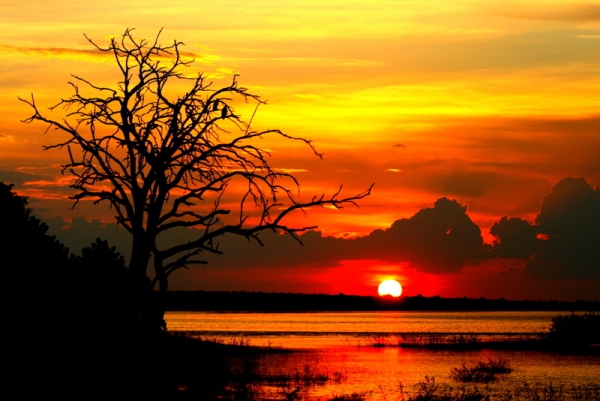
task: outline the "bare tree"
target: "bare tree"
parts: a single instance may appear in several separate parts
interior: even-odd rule
[[[67,116],[60,120],[49,118],[40,113],[32,95],[30,100],[20,99],[33,108],[34,114],[23,122],[40,121],[49,124],[47,129],[56,129],[69,134],[65,141],[44,148],[67,148],[69,159],[62,169],[75,177],[71,187],[77,191],[72,200],[92,199],[98,202],[107,201],[116,212],[116,221],[132,234],[133,244],[128,267],[128,274],[142,303],[137,306],[141,319],[162,320],[163,313],[150,317],[144,312],[146,295],[157,283],[159,292],[167,292],[169,275],[180,268],[204,262],[199,256],[202,252],[219,253],[218,238],[225,234],[241,235],[260,243],[259,233],[264,230],[274,230],[294,236],[313,227],[287,225],[284,218],[293,212],[316,206],[343,207],[369,195],[372,187],[354,196],[340,197],[340,189],[331,196],[316,196],[307,201],[298,201],[299,183],[293,175],[273,168],[269,163],[270,152],[255,145],[255,139],[269,135],[302,142],[317,156],[321,157],[310,140],[289,135],[277,129],[257,131],[235,111],[236,100],[252,103],[257,107],[265,102],[238,84],[237,76],[225,87],[213,89],[205,76],[200,74],[192,78],[186,75],[193,60],[184,58],[180,49],[183,43],[176,41],[166,47],[159,43],[160,31],[154,41],[137,40],[128,28],[120,38],[113,38],[106,48],[85,37],[98,51],[112,54],[122,77],[117,87],[102,87],[76,75],[71,83],[74,93],[51,108],[64,107]],[[175,228],[199,228],[197,237],[193,241],[162,248],[157,245],[157,237]],[[243,184],[244,190],[235,207],[223,206],[223,200]],[[187,83],[188,91],[177,96],[172,95],[173,83]],[[150,263],[154,271],[152,282],[147,276]]]

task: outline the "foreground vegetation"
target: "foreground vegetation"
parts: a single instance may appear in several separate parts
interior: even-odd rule
[[[279,348],[253,346],[244,338],[227,342],[193,338],[181,334],[165,333],[142,341],[127,334],[103,331],[103,337],[86,333],[70,333],[49,338],[38,336],[18,351],[19,359],[12,364],[14,373],[20,374],[21,381],[12,383],[18,387],[23,399],[33,399],[37,396],[51,394],[63,399],[116,398],[124,398],[150,400],[230,400],[251,401],[274,400],[310,400],[315,388],[345,381],[344,372],[324,372],[317,363],[298,364],[291,368],[277,360],[302,360],[303,353]],[[600,401],[600,388],[598,384],[566,387],[547,383],[534,385],[523,383],[518,386],[496,388],[486,385],[512,371],[508,360],[498,359],[454,368],[449,374],[459,386],[440,384],[432,378],[427,378],[410,391],[403,388],[397,393],[386,396],[384,400],[417,401]],[[573,328],[582,325],[593,330],[598,313],[574,316],[570,315],[554,318],[549,333],[538,341],[563,341],[568,338],[575,342]],[[368,393],[350,393],[321,398],[321,401],[336,400],[358,401],[372,399]],[[473,342],[471,338],[454,339],[456,345]],[[474,383],[472,388],[464,383]],[[587,333],[588,338],[596,338]]]
[[[358,392],[317,397],[312,395],[318,387],[341,383],[348,379],[343,372],[330,372],[319,367],[318,363],[304,363],[304,353],[277,348],[253,346],[245,339],[228,342],[205,340],[179,335],[169,337],[157,351],[163,356],[158,356],[158,362],[147,360],[136,381],[125,381],[122,375],[120,385],[126,383],[125,387],[116,387],[120,382],[113,380],[109,388],[113,394],[126,395],[134,399],[174,401],[188,400],[285,401],[368,401],[374,399],[382,399],[386,401],[600,401],[600,383],[589,383],[581,385],[555,385],[550,381],[539,383],[517,382],[513,379],[508,386],[502,380],[513,371],[509,361],[500,358],[454,368],[450,371],[451,383],[440,383],[433,377],[428,377],[408,389],[400,384],[397,392],[380,395],[372,392]],[[161,370],[158,377],[152,374],[153,369],[161,366],[169,366],[169,371]],[[302,361],[291,368],[281,361]],[[499,380],[499,385],[489,385]]]
[[[508,387],[470,386],[463,385],[457,386],[437,382],[434,377],[425,376],[424,380],[418,383],[411,389],[406,389],[400,383],[398,392],[393,394],[383,394],[382,399],[386,401],[600,401],[600,384],[574,385],[568,386],[562,385],[554,385],[551,381],[532,384],[525,382],[521,382],[516,385]],[[346,394],[339,394],[327,399],[327,401],[368,401],[375,397],[372,391],[366,392],[354,392]],[[283,395],[279,397],[259,398],[235,398],[239,400],[300,400],[306,398]]]
[[[444,383],[437,382],[434,377],[425,376],[424,380],[418,383],[411,389],[406,389],[400,384],[399,392],[396,397],[384,393],[383,399],[387,401],[395,400],[400,401],[600,401],[600,384],[573,385],[569,386],[561,385],[557,386],[550,382],[532,384],[525,382],[521,382],[514,386],[493,388],[486,386],[454,386]],[[333,397],[328,401],[368,401],[373,398],[373,392],[360,393],[355,392],[348,394],[344,394]]]
[[[413,392],[406,392],[401,388],[400,399],[406,401],[596,401],[600,400],[600,384],[590,384],[578,386],[555,386],[550,382],[533,384],[522,382],[515,386],[494,388],[473,386],[462,386],[454,387],[450,385],[437,383],[433,377],[425,377],[425,380],[417,384]]]

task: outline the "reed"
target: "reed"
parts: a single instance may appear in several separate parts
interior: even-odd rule
[[[454,334],[432,333],[404,333],[399,336],[400,341],[399,342],[400,346],[428,346],[453,345],[466,346],[479,344],[480,342],[479,338],[477,334]]]
[[[262,371],[255,360],[245,360],[238,368],[233,370],[228,378],[229,382],[219,399],[241,400],[246,401],[270,400],[293,401],[306,399],[310,391],[316,387],[323,386],[332,383],[339,383],[345,380],[345,375],[340,372],[327,372],[319,369],[311,364],[307,364],[302,368],[289,371],[277,370],[268,372]]]
[[[251,340],[244,336],[227,338],[209,337],[200,336],[198,338],[199,340],[216,344],[223,345],[238,347],[253,347]]]
[[[428,348],[445,347],[469,347],[482,344],[477,334],[456,334],[434,333],[403,333],[396,336],[378,336],[371,338],[367,345],[368,346],[379,348],[386,347],[403,347],[407,348],[420,347]]]

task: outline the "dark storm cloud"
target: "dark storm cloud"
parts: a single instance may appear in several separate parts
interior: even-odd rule
[[[505,216],[491,227],[490,232],[496,239],[494,242],[492,250],[492,256],[502,258],[515,259],[527,259],[537,251],[537,232],[536,227],[532,226],[527,221],[520,218],[509,218]]]
[[[226,267],[314,266],[329,266],[336,265],[343,260],[377,260],[393,263],[408,263],[419,271],[430,272],[452,272],[460,270],[465,262],[481,257],[483,253],[483,241],[479,227],[473,223],[466,213],[466,207],[453,200],[442,198],[435,202],[434,207],[423,209],[409,219],[396,220],[388,230],[376,230],[363,238],[349,239],[324,237],[318,232],[310,231],[300,237],[303,247],[296,243],[289,237],[267,232],[260,235],[266,247],[259,247],[245,239],[237,238],[224,239],[220,244],[224,254],[217,257],[209,257],[211,263]]]
[[[540,242],[540,249],[534,259],[528,263],[525,273],[538,277],[567,278],[600,278],[600,192],[598,188],[593,188],[582,178],[565,178],[557,183],[549,194],[544,197],[540,212],[536,218],[537,230],[545,239]]]
[[[260,233],[260,240],[266,245],[261,247],[256,241],[234,236],[220,238],[219,248],[223,255],[206,253],[200,256],[210,267],[240,272],[249,268],[263,268],[282,269],[302,266],[308,274],[317,274],[320,268],[338,266],[348,260],[375,260],[394,264],[407,263],[417,271],[432,273],[458,272],[469,263],[472,270],[474,261],[490,258],[528,261],[525,274],[532,278],[554,278],[575,279],[600,278],[600,193],[582,179],[565,178],[555,185],[550,194],[546,195],[534,225],[520,218],[503,218],[490,229],[496,240],[491,246],[483,243],[480,229],[468,216],[466,206],[447,198],[439,198],[432,207],[420,210],[412,217],[395,221],[389,228],[376,230],[363,237],[352,239],[325,237],[319,232],[310,231],[300,236],[303,246],[290,236],[268,231]],[[69,225],[59,218],[48,221],[52,232],[73,251],[77,252],[94,241],[96,237],[105,238],[127,257],[131,243],[128,233],[120,226],[77,218]],[[196,229],[183,229],[171,232],[159,241],[160,246],[189,241],[200,233]],[[536,239],[538,235],[546,239]]]
[[[479,227],[472,221],[466,213],[467,207],[447,198],[441,198],[436,201],[433,208],[422,209],[412,217],[395,221],[388,230],[376,230],[366,237],[354,240],[360,253],[370,258],[393,262],[409,262],[411,266],[421,271],[437,273],[459,271],[467,261],[479,258],[483,255],[483,241]]]
[[[205,253],[199,257],[209,262],[212,267],[237,269],[254,267],[333,266],[344,260],[359,260],[372,259],[395,263],[410,263],[413,268],[427,272],[458,272],[465,262],[482,257],[484,248],[480,229],[466,214],[467,208],[454,200],[441,198],[430,208],[422,209],[411,218],[398,220],[388,229],[375,231],[365,237],[354,239],[323,237],[320,232],[310,231],[299,237],[303,246],[289,235],[283,235],[270,231],[260,232],[260,239],[265,246],[261,246],[255,241],[236,236],[222,237],[219,244],[220,255]],[[129,244],[126,231],[114,224],[104,225],[96,220],[88,222],[78,217],[66,230],[64,221],[49,221],[52,231],[74,251],[88,245],[97,237],[108,238],[124,255],[128,255]],[[159,240],[159,246],[187,242],[200,232],[192,229],[182,229],[168,234]]]

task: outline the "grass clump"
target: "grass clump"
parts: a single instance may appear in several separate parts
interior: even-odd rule
[[[466,382],[487,383],[497,379],[497,374],[506,374],[513,371],[508,360],[499,358],[495,360],[490,359],[486,362],[479,361],[473,366],[468,366],[464,364],[459,368],[453,368],[451,371],[451,376],[455,381]]]
[[[239,360],[230,367],[230,372],[225,390],[218,399],[223,400],[257,401],[268,400],[294,401],[306,399],[310,391],[317,387],[324,386],[331,383],[341,383],[346,377],[340,372],[330,372],[319,369],[312,363],[292,369],[281,366],[283,361],[278,358],[270,360],[267,354],[267,360],[249,359]]]
[[[400,388],[400,396],[402,401],[490,401],[490,396],[477,388],[469,389],[464,387],[458,388],[454,388],[445,384],[440,384],[436,382],[434,377],[425,376],[425,381],[419,383],[415,385],[415,391],[412,393],[405,393],[402,385]]]
[[[600,384],[575,385],[567,386],[561,385],[557,386],[550,382],[532,385],[524,382],[512,389],[506,389],[499,393],[498,401],[600,401]]]

